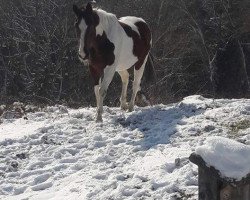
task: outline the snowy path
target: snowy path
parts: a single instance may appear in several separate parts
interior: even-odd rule
[[[0,127],[0,199],[37,199],[66,199],[107,199],[111,200],[128,199],[197,199],[197,167],[189,162],[188,158],[198,145],[201,145],[207,136],[216,135],[237,138],[250,145],[250,128],[247,127],[237,130],[237,136],[233,135],[232,127],[237,122],[250,120],[250,100],[216,100],[206,99],[200,96],[191,96],[176,104],[166,106],[161,104],[150,108],[137,108],[133,113],[126,113],[117,108],[105,108],[104,123],[94,123],[95,108],[87,108],[76,110],[65,108],[61,106],[48,108],[46,112],[28,113],[28,119],[4,120]]]

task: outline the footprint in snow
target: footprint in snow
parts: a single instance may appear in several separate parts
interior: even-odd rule
[[[98,141],[94,143],[94,148],[98,148],[105,147],[107,144],[107,142],[103,141]]]
[[[34,191],[44,190],[51,187],[52,187],[53,183],[52,185],[52,182],[44,182],[46,183],[42,183],[32,187],[30,188]]]
[[[118,175],[117,174],[116,179],[119,181],[124,181],[130,178],[130,175],[122,174]]]
[[[37,161],[39,162],[35,162],[30,165],[30,166],[26,169],[31,170],[42,168],[47,165],[52,163],[52,161]]]
[[[44,173],[46,174],[37,175],[39,176],[35,177],[32,183],[29,184],[32,186],[34,186],[42,183],[46,181],[51,177],[51,173]]]
[[[123,138],[119,138],[119,139],[114,140],[111,142],[115,145],[122,144],[120,143],[125,143],[127,141]]]
[[[75,158],[64,158],[66,159],[62,159],[58,162],[63,163],[76,163],[77,161],[77,159]]]
[[[107,178],[106,174],[95,174],[97,175],[93,176],[93,178],[100,180],[106,180]]]

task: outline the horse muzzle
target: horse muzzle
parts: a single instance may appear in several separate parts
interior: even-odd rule
[[[84,57],[79,53],[78,52],[78,56],[80,60],[84,61],[88,60],[87,56],[84,56]]]
[[[84,65],[88,65],[89,63],[88,57],[87,56],[83,57],[82,58],[81,54],[78,54],[78,56],[80,60]]]

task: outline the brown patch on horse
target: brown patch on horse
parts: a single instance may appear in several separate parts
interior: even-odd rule
[[[95,39],[91,41],[89,47],[87,44],[87,47],[89,55],[89,61],[90,65],[89,66],[91,74],[94,80],[94,84],[97,85],[99,84],[99,80],[103,73],[106,66],[109,66],[113,64],[115,59],[114,51],[115,47],[113,43],[109,41],[109,40],[106,35],[105,30],[101,36],[99,35],[95,36]]]
[[[113,64],[115,59],[114,51],[115,47],[113,43],[108,39],[106,34],[104,30],[102,35],[97,35],[96,37],[96,31],[95,27],[91,26],[87,28],[85,36],[84,50],[89,61],[89,66],[91,74],[94,80],[94,84],[97,85],[99,84],[99,80],[102,75],[106,66],[109,66]]]
[[[105,31],[104,31],[102,35],[103,36],[97,35],[96,39],[98,52],[102,58],[103,62],[106,64],[104,65],[112,65],[114,62],[115,58],[114,51],[115,47],[113,43],[108,39],[106,34]]]
[[[143,63],[146,57],[147,56],[151,46],[150,41],[151,43],[151,35],[150,30],[146,23],[141,21],[136,22],[135,25],[137,27],[140,34],[140,35],[135,31],[128,25],[124,23],[119,21],[120,25],[121,25],[129,38],[130,36],[133,40],[133,53],[138,59],[138,60],[134,65],[135,69],[138,70],[139,70]]]

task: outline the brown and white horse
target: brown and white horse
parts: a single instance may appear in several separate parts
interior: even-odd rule
[[[152,41],[151,38],[151,33],[149,28],[144,20],[140,18],[129,16],[118,19],[115,15],[100,9],[93,9],[91,4],[89,2],[86,7],[79,8],[75,5],[73,5],[73,10],[77,17],[75,25],[79,39],[79,57],[82,62],[87,63],[95,84],[94,90],[97,104],[97,112],[96,121],[102,121],[103,103],[109,85],[113,78],[115,72],[117,71],[121,77],[122,83],[122,91],[120,100],[122,109],[129,109],[129,112],[133,110],[135,100],[137,93],[140,89],[141,80],[145,67]],[[127,89],[129,78],[129,74],[127,70],[132,67],[134,67],[134,72],[133,91],[131,100],[128,106],[126,101],[127,95]]]

